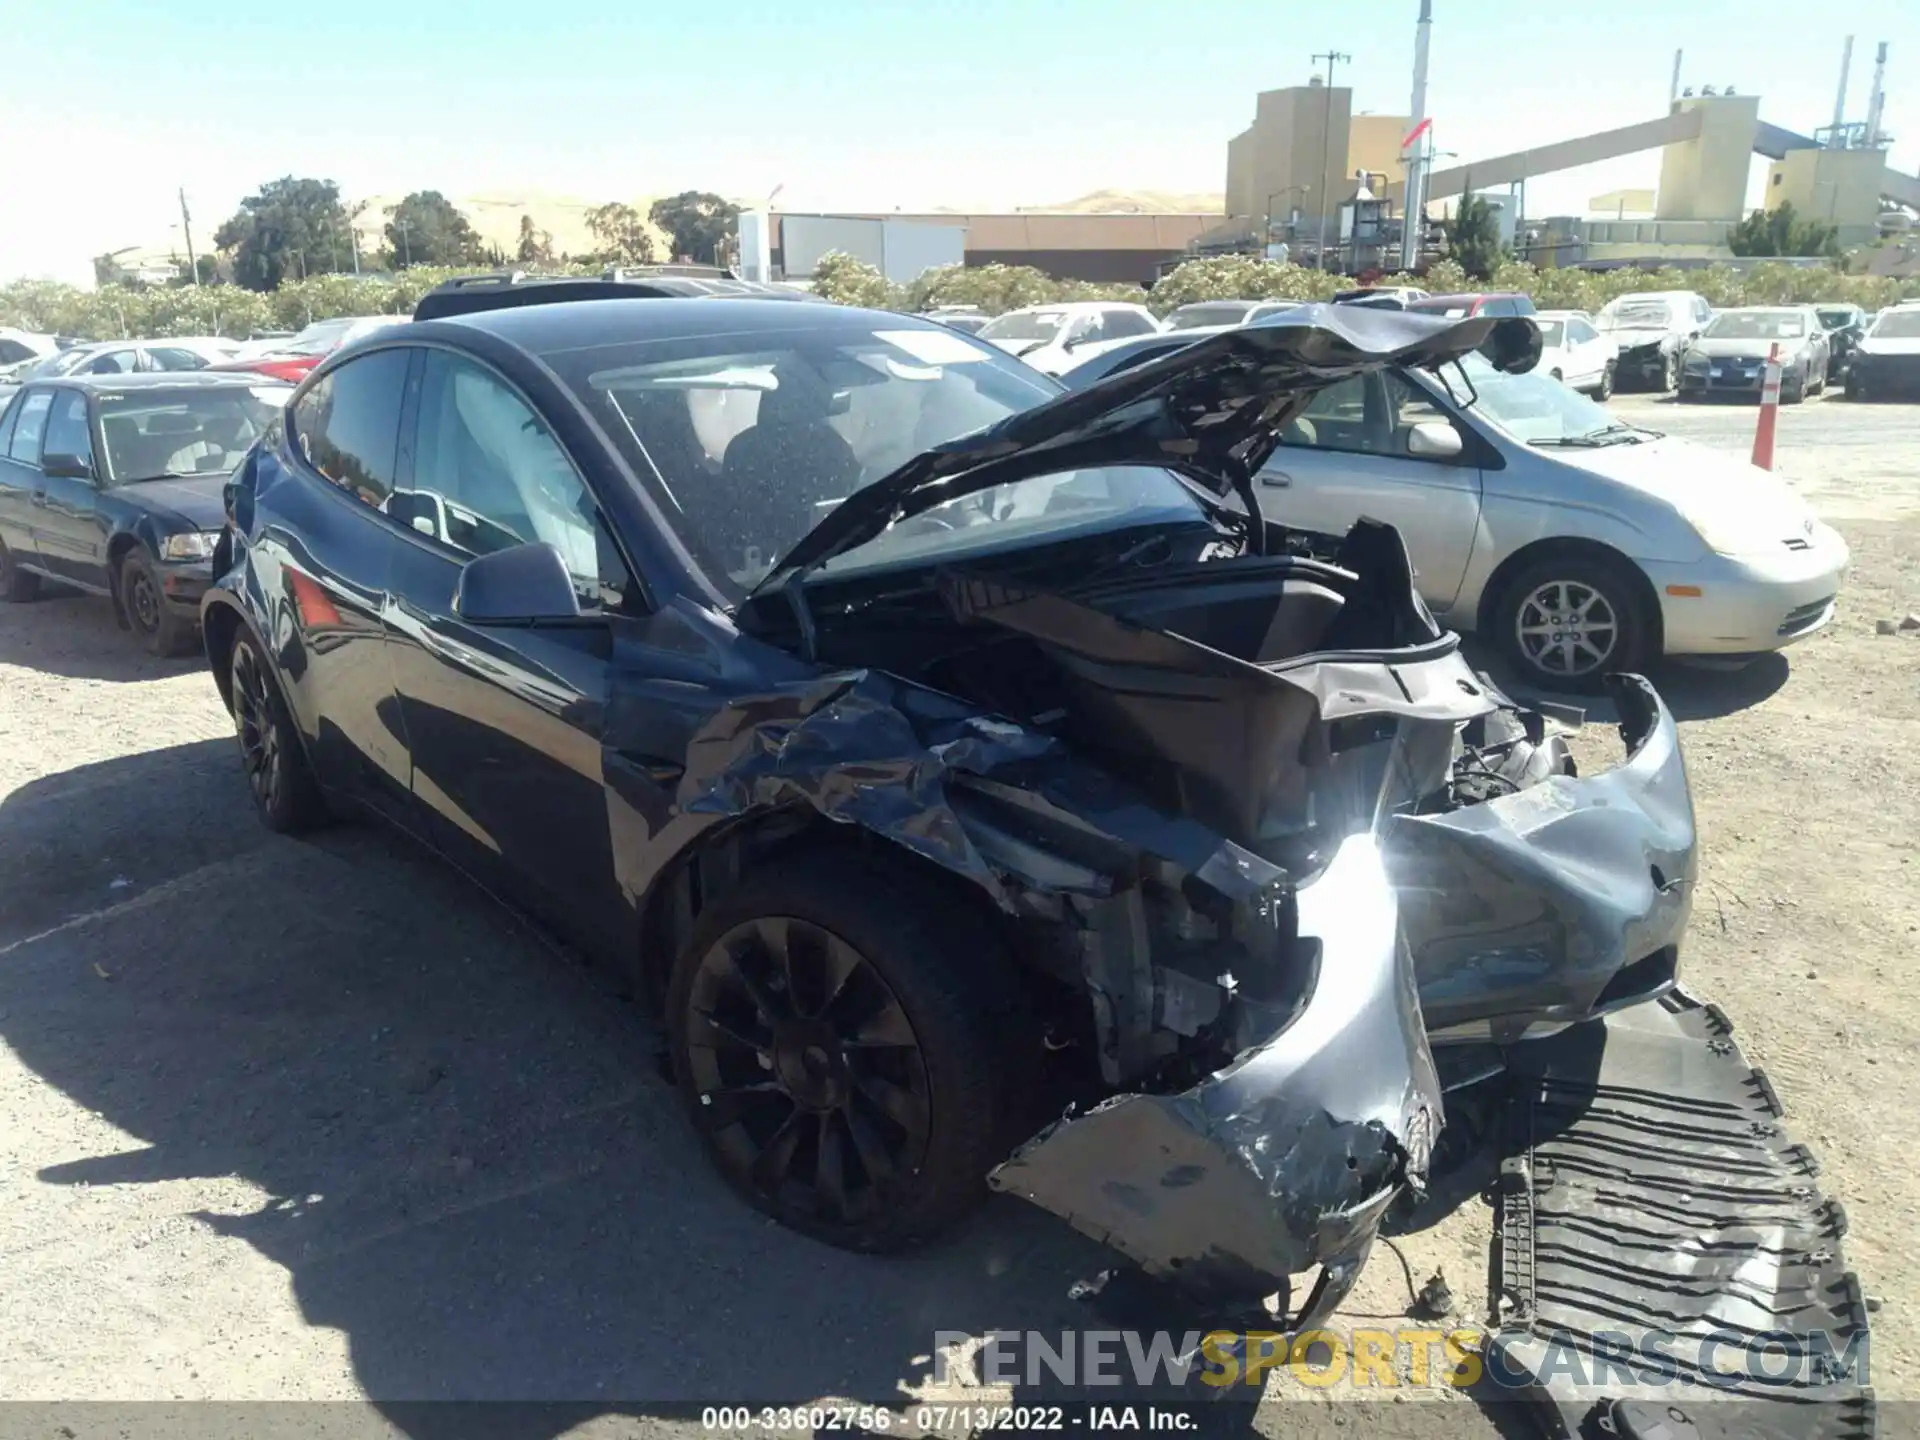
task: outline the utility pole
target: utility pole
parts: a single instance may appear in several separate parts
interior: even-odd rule
[[[190,229],[190,216],[183,186],[178,189],[178,196],[182,218],[182,228],[185,246],[188,255],[191,283],[197,287],[200,283]]]
[[[395,221],[396,227],[400,231],[403,247],[403,268],[410,268],[410,248],[409,237],[410,221],[403,218]]]
[[[1312,57],[1315,63],[1325,59],[1327,66],[1325,112],[1323,124],[1323,150],[1321,171],[1317,181],[1319,208],[1319,232],[1316,264],[1324,271],[1325,263],[1328,210],[1331,188],[1329,181],[1332,95],[1334,66],[1337,62],[1351,62],[1352,56],[1341,51],[1318,52]]]

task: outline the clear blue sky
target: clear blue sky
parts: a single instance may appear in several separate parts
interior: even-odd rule
[[[999,207],[1064,200],[1098,187],[1219,192],[1228,137],[1248,123],[1256,91],[1305,81],[1314,51],[1351,52],[1336,81],[1354,85],[1356,110],[1406,112],[1417,0],[1338,5],[1246,0],[979,0],[938,13],[928,0],[546,6],[521,0],[336,0],[297,6],[142,0],[1,1],[9,74],[0,105],[7,201],[0,205],[0,274],[86,275],[89,255],[126,245],[167,245],[176,184],[188,188],[200,240],[260,181],[290,173],[334,178],[350,197],[436,187],[453,195],[539,193],[601,200],[705,187],[745,198],[784,183],[787,208]],[[1891,42],[1886,123],[1903,169],[1920,167],[1920,0],[1861,0],[1813,9],[1836,20],[1785,19],[1769,0],[1615,0],[1574,8],[1544,0],[1437,0],[1429,100],[1439,145],[1469,160],[1661,113],[1674,49],[1685,49],[1684,81],[1761,94],[1763,117],[1806,131],[1830,119],[1843,35],[1856,35],[1850,118],[1864,118],[1874,42]],[[1530,212],[1580,212],[1589,194],[1655,180],[1656,154],[1529,183]]]

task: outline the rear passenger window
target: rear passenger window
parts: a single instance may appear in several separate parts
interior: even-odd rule
[[[326,479],[376,509],[382,506],[394,488],[400,417],[411,350],[398,348],[378,351],[349,362],[322,377],[293,407],[290,416],[295,443],[306,462]]]
[[[18,406],[18,416],[8,452],[12,459],[31,465],[37,465],[40,457],[40,445],[53,395],[48,390],[35,390],[27,393]]]

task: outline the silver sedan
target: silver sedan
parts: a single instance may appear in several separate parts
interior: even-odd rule
[[[1828,624],[1850,559],[1846,543],[1775,475],[1691,443],[1628,424],[1545,374],[1505,375],[1477,357],[1437,375],[1417,370],[1375,372],[1339,383],[1313,397],[1260,475],[1263,509],[1275,519],[1298,528],[1341,534],[1362,516],[1392,522],[1404,534],[1425,600],[1449,626],[1486,635],[1536,684],[1585,689],[1606,672],[1636,669],[1660,654],[1747,656],[1788,646]]]

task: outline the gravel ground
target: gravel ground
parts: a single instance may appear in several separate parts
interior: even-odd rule
[[[433,863],[371,828],[341,828],[309,844],[269,837],[250,815],[226,718],[199,667],[140,659],[102,601],[64,598],[0,610],[0,1373],[0,1400],[356,1400],[370,1430],[449,1428],[396,1402],[453,1398],[657,1402],[833,1396],[899,1404],[924,1386],[934,1331],[1087,1326],[1066,1286],[1105,1264],[1105,1254],[1019,1201],[996,1199],[952,1241],[903,1259],[865,1260],[803,1242],[746,1212],[707,1171],[657,1069],[654,1027],[584,970]],[[1905,1393],[1920,1344],[1911,1105],[1920,1003],[1907,983],[1920,920],[1920,637],[1875,635],[1874,620],[1920,609],[1920,409],[1821,401],[1782,411],[1779,466],[1849,538],[1857,563],[1836,624],[1781,659],[1735,673],[1667,666],[1655,677],[1682,718],[1705,850],[1685,979],[1731,1012],[1750,1058],[1767,1069],[1851,1218],[1850,1256],[1875,1297],[1874,1378],[1881,1396]],[[1470,1310],[1481,1304],[1488,1212],[1472,1200],[1436,1227],[1400,1240],[1416,1280],[1443,1266]],[[1745,453],[1753,411],[1622,397],[1612,407],[1629,419]],[[1356,1316],[1401,1314],[1408,1299],[1400,1265],[1381,1252],[1350,1306]],[[1580,740],[1589,759],[1619,750],[1606,726]],[[1397,1434],[1390,1406],[1362,1430]]]

